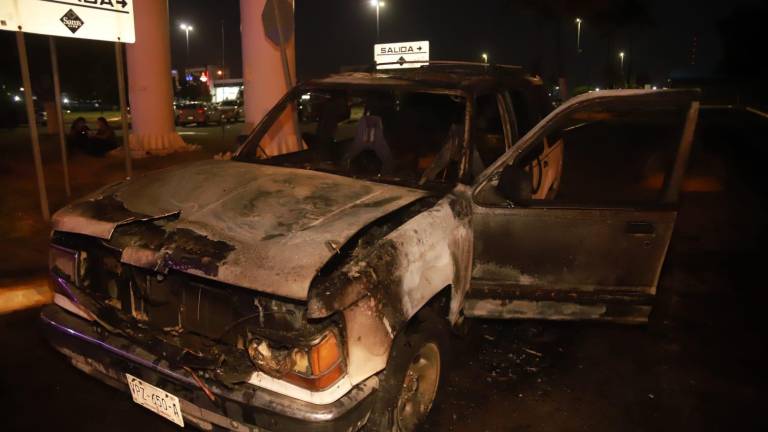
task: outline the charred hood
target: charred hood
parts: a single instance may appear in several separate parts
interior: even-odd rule
[[[108,187],[66,207],[55,214],[53,220],[53,230],[101,238],[110,247],[119,249],[124,263],[163,272],[172,269],[267,293],[305,301],[311,283],[317,272],[355,233],[375,220],[426,195],[419,190],[358,180],[319,172],[230,161],[205,161],[152,173],[121,184]]]

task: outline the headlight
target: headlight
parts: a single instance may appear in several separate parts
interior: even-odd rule
[[[259,339],[252,339],[248,345],[248,352],[251,359],[261,371],[307,389],[315,391],[326,389],[335,383],[345,373],[345,368],[338,335],[333,331],[328,331],[313,345],[307,348],[282,349],[270,346],[269,342]]]
[[[66,278],[73,284],[77,285],[79,281],[78,268],[78,262],[80,258],[80,254],[76,251],[52,244],[49,251],[49,270],[53,273]]]

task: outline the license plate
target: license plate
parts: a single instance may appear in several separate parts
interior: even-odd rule
[[[188,116],[187,119],[190,120],[194,119],[194,117],[192,116]]]
[[[127,380],[134,402],[183,427],[184,424],[178,397],[126,373]]]

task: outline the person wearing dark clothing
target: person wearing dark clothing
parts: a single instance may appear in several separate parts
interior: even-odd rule
[[[117,147],[117,140],[114,131],[104,117],[100,117],[96,120],[98,126],[96,132],[89,138],[89,149],[88,153],[95,156],[102,156]]]
[[[86,121],[83,117],[79,117],[72,123],[67,139],[68,148],[72,151],[87,151],[89,140],[88,134],[89,130]]]

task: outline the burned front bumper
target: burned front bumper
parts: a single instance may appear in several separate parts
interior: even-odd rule
[[[45,334],[54,348],[66,355],[76,367],[123,391],[129,391],[124,374],[128,373],[179,397],[185,422],[210,431],[214,426],[239,431],[293,431],[297,430],[318,431],[353,431],[359,429],[366,421],[372,406],[372,395],[377,385],[377,377],[372,377],[359,384],[339,400],[327,405],[317,405],[295,399],[247,384],[225,387],[211,380],[200,377],[215,395],[214,402],[209,398],[188,372],[182,369],[172,369],[166,361],[143,350],[124,338],[109,333],[81,318],[75,316],[55,305],[43,307],[41,320]]]

